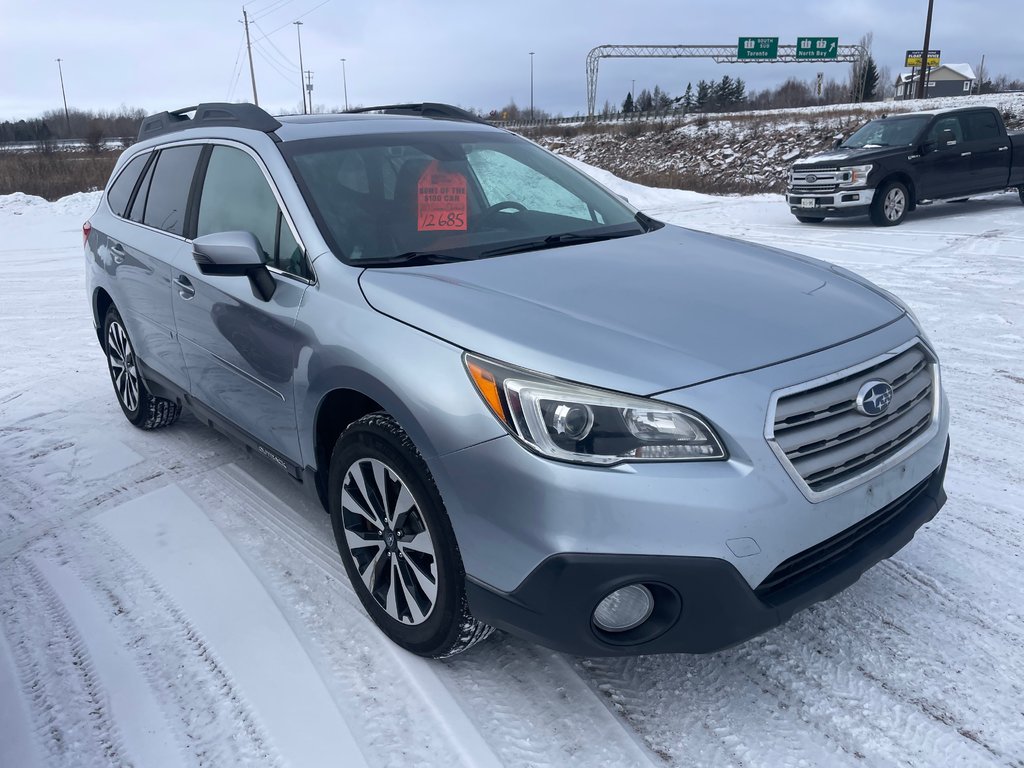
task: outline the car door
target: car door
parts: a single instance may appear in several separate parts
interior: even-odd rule
[[[250,231],[259,241],[277,287],[268,302],[256,296],[248,277],[203,275],[192,258],[182,261],[176,278],[174,310],[177,331],[188,370],[192,398],[211,409],[277,456],[299,465],[301,459],[296,428],[293,383],[301,342],[294,330],[295,317],[312,274],[294,230],[263,167],[254,152],[240,145],[212,144],[206,149],[197,196],[194,231],[196,237],[219,232]]]
[[[996,114],[990,110],[978,110],[963,114],[963,118],[966,134],[965,151],[969,152],[969,162],[972,190],[977,192],[1001,189],[1006,186],[1009,176],[1010,159],[1009,140],[998,122]]]
[[[937,118],[925,135],[923,142],[928,151],[924,152],[917,161],[918,190],[917,199],[939,199],[964,194],[970,191],[970,168],[969,157],[963,148],[965,132],[958,115],[942,115]],[[946,129],[953,133],[953,140],[948,143],[942,140]]]
[[[187,203],[202,148],[199,144],[169,147],[133,160],[126,166],[125,173],[143,171],[123,209],[114,213],[122,217],[107,233],[107,255],[113,268],[116,304],[126,324],[139,358],[150,372],[156,372],[184,389],[188,384],[183,356],[175,334],[172,301],[173,265],[189,250],[184,237]],[[121,209],[121,200],[115,197],[112,204]]]

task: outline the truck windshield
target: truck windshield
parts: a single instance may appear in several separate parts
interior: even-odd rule
[[[886,118],[873,120],[864,125],[842,143],[839,147],[846,148],[863,148],[912,145],[931,117],[926,115]]]
[[[641,234],[658,225],[625,205],[621,200],[558,157],[516,136],[490,131],[455,130],[313,139],[284,143],[281,149],[326,240],[338,257],[352,265],[377,266],[415,265],[504,255],[542,248],[564,247],[597,240]]]

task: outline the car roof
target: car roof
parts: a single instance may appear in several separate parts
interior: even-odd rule
[[[282,142],[287,142],[313,138],[345,136],[377,135],[381,134],[438,131],[456,132],[505,131],[496,127],[478,122],[469,122],[459,119],[414,116],[410,115],[340,113],[334,114],[281,116],[277,118],[282,125],[274,131]]]

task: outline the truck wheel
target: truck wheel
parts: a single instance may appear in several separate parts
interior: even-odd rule
[[[822,223],[825,219],[825,217],[814,216],[794,215],[798,222],[807,224],[808,223]]]
[[[878,226],[894,226],[900,224],[905,217],[909,204],[909,198],[906,186],[899,181],[890,181],[877,190],[871,206],[870,215],[872,223]]]
[[[1021,202],[1024,203],[1024,185],[1018,187],[1018,191]]]
[[[354,591],[372,620],[391,640],[415,654],[426,657],[443,658],[457,654],[489,636],[493,629],[472,617],[465,594],[465,572],[456,540],[440,495],[427,466],[411,439],[390,415],[375,412],[356,421],[340,435],[331,458],[329,476],[329,508],[336,542]]]

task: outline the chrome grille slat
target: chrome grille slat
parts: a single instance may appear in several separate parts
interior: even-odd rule
[[[885,361],[878,365],[813,390],[794,394],[780,400],[776,408],[775,419],[776,429],[798,423],[819,413],[823,413],[849,403],[852,408],[860,385],[869,378],[880,378],[890,382],[895,388],[910,375],[927,366],[927,360],[921,350],[914,348],[893,359]],[[905,357],[910,352],[914,353],[912,357],[913,362],[909,369]]]
[[[853,404],[837,414],[777,431],[776,438],[778,443],[788,455],[804,455],[875,430],[893,421],[930,394],[931,381],[927,371],[922,371],[910,383],[906,382],[898,389],[894,389],[893,399],[886,413],[880,417],[872,418],[857,412]],[[808,446],[825,443],[822,447],[813,449]]]
[[[869,472],[912,442],[932,425],[936,394],[934,364],[928,351],[919,343],[898,350],[870,365],[845,375],[824,378],[803,388],[795,387],[777,398],[766,436],[796,478],[802,479],[811,494],[820,494]],[[873,379],[881,379],[893,385],[893,398],[886,412],[876,417],[866,416],[856,409],[857,394],[864,383]]]

